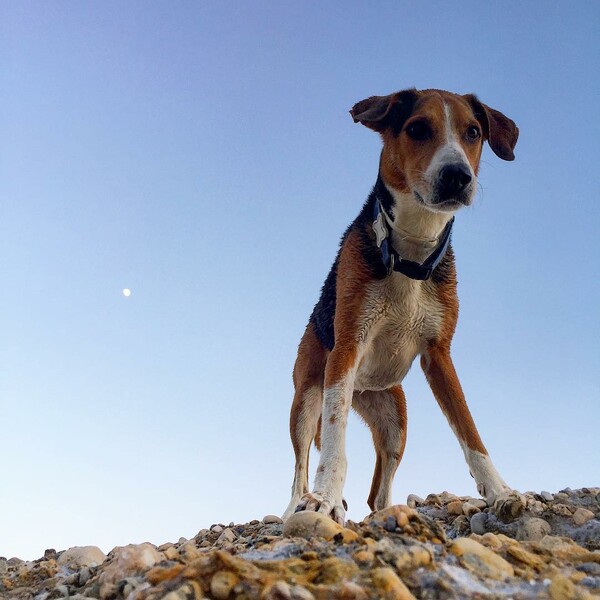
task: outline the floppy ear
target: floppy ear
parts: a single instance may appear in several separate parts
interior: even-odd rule
[[[493,109],[480,102],[475,95],[470,94],[463,97],[470,103],[476,117],[482,126],[484,135],[495,154],[504,160],[511,161],[515,159],[513,151],[518,139],[519,129],[513,121],[500,112]]]
[[[400,132],[404,123],[412,111],[415,102],[418,97],[418,93],[416,89],[410,89],[385,96],[372,96],[355,104],[350,111],[350,113],[355,123],[359,122],[367,127],[381,133],[388,128],[392,128],[396,134]]]

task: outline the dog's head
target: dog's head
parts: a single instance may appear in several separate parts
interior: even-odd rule
[[[380,133],[384,142],[380,169],[382,177],[388,185],[434,212],[450,212],[471,203],[476,189],[476,178],[483,145],[486,140],[495,154],[504,160],[514,160],[513,150],[518,138],[518,129],[512,120],[482,103],[473,95],[459,95],[439,90],[417,90],[411,89],[384,96],[374,96],[356,103],[350,112],[354,120]]]

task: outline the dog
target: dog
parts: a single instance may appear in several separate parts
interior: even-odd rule
[[[496,470],[481,439],[467,405],[449,351],[458,316],[455,261],[450,241],[455,212],[473,202],[481,153],[485,140],[499,158],[512,162],[519,131],[513,120],[479,101],[475,94],[459,95],[445,91],[410,89],[384,96],[372,96],[355,104],[350,113],[354,121],[380,133],[383,143],[377,181],[361,211],[343,235],[340,248],[299,345],[293,376],[295,391],[290,417],[290,433],[295,456],[295,470],[291,501],[283,516],[284,520],[299,511],[318,511],[344,525],[347,507],[342,495],[347,469],[345,438],[348,414],[351,406],[371,429],[377,459],[367,504],[374,511],[391,505],[391,485],[405,448],[407,416],[405,398],[401,383],[417,355],[430,386],[460,444],[479,493],[502,516],[516,518],[524,508],[524,498],[508,486]],[[321,453],[312,492],[308,487],[309,450],[313,439]]]

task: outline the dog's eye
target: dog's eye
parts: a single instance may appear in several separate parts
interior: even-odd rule
[[[410,123],[406,129],[406,133],[414,140],[419,141],[425,140],[431,136],[431,130],[428,124],[424,121],[415,121]]]
[[[466,136],[469,141],[476,141],[481,135],[481,133],[478,127],[474,125],[473,125],[469,127],[468,128],[466,132]]]

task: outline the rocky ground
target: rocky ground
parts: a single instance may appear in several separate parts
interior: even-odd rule
[[[115,548],[106,556],[97,547],[78,547],[59,552],[49,548],[43,557],[33,562],[0,558],[0,598],[8,600],[47,600],[59,598],[114,600],[194,600],[202,598],[222,599],[309,600],[508,598],[516,599],[549,598],[556,600],[600,598],[600,488],[566,489],[556,493],[525,494],[526,510],[507,524],[479,498],[459,497],[445,492],[422,499],[410,495],[406,503],[372,514],[360,523],[349,522],[343,529],[328,518],[314,513],[297,513],[284,526],[278,517],[270,516],[242,525],[216,524],[199,532],[195,538],[156,546],[149,543]]]

